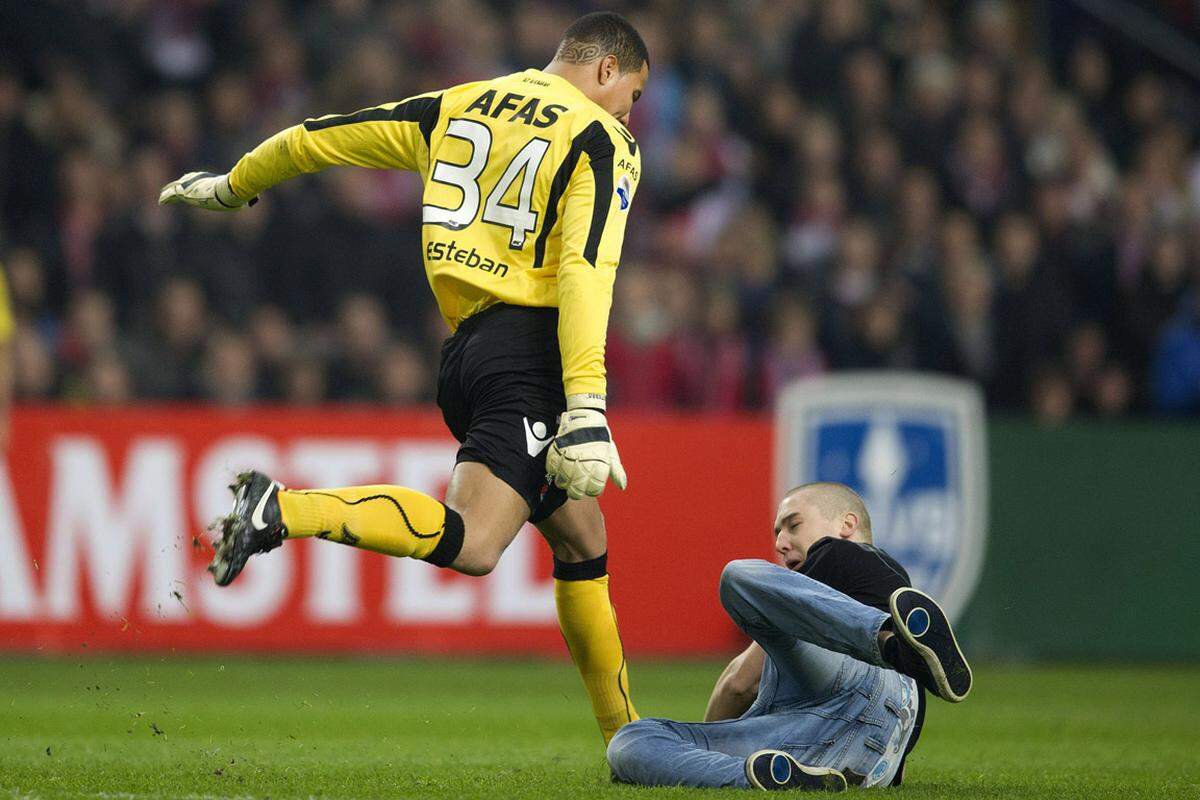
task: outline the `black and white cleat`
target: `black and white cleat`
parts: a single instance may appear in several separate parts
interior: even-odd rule
[[[234,504],[231,513],[215,521],[211,527],[220,530],[220,537],[214,542],[215,554],[208,568],[218,585],[225,586],[232,582],[242,570],[251,555],[266,552],[281,545],[287,533],[282,521],[277,492],[285,487],[258,471],[241,472],[230,488],[234,494]]]

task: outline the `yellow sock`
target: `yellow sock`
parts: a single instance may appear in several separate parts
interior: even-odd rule
[[[580,673],[606,744],[621,726],[639,718],[630,699],[627,667],[617,625],[616,614],[609,597],[609,578],[605,570],[606,555],[578,564],[555,561],[555,597],[559,623],[570,653]]]
[[[279,492],[280,511],[289,539],[313,536],[395,556],[423,559],[441,566],[448,566],[462,549],[463,523],[459,514],[426,494],[400,486],[375,485],[345,488]]]

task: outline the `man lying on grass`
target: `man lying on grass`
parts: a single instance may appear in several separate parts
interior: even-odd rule
[[[729,562],[720,579],[720,599],[733,621],[755,641],[730,663],[716,683],[703,724],[644,718],[622,727],[606,752],[615,781],[646,785],[841,791],[852,785],[864,787],[898,785],[903,777],[905,759],[918,740],[924,718],[924,689],[950,702],[961,702],[971,689],[972,675],[944,613],[932,598],[912,588],[906,571],[886,553],[872,546],[870,517],[860,496],[843,484],[813,483],[791,490],[780,503],[775,524],[775,547],[787,568],[756,559]]]

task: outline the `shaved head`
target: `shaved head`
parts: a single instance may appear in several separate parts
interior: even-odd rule
[[[864,502],[860,495],[845,484],[830,482],[814,482],[795,487],[786,493],[784,500],[795,495],[802,494],[804,499],[816,507],[823,517],[830,520],[837,518],[847,513],[853,513],[858,519],[858,531],[867,543],[872,543],[872,534],[870,517]]]

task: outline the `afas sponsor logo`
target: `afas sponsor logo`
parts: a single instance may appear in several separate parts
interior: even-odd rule
[[[509,265],[481,255],[473,248],[467,249],[459,247],[456,241],[444,242],[431,242],[427,243],[425,256],[427,262],[440,261],[452,261],[463,265],[470,269],[475,269],[501,277],[505,277],[509,269]]]
[[[497,90],[489,89],[476,98],[464,111],[469,112],[476,112],[492,118],[500,118],[503,114],[508,122],[519,122],[539,128],[546,128],[557,122],[561,114],[567,111],[567,106],[560,104],[551,104],[541,105],[542,99],[537,97],[528,98],[520,93],[508,92],[497,101]]]

